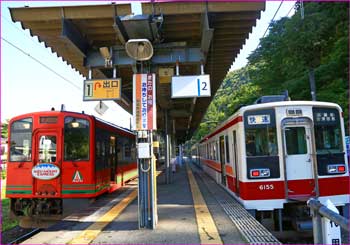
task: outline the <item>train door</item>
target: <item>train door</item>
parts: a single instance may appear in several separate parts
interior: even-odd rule
[[[287,198],[303,201],[311,197],[316,195],[316,191],[314,171],[313,146],[311,124],[308,119],[289,119],[283,123],[283,134],[285,162],[285,174],[287,190]]]
[[[34,133],[34,143],[33,147],[34,159],[34,166],[32,170],[33,180],[33,191],[34,195],[42,197],[58,197],[61,192],[61,165],[62,161],[61,156],[61,134],[60,130],[52,129],[54,130],[39,130]]]
[[[225,186],[226,186],[226,172],[225,155],[225,145],[224,136],[220,136],[219,148],[220,154],[221,172],[221,184]]]
[[[238,165],[237,160],[238,162],[237,151],[237,134],[235,129],[233,132],[233,152],[234,168],[235,186],[234,188],[237,195],[239,195],[239,178],[238,169]]]

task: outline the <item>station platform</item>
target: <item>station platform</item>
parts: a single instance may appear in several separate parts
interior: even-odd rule
[[[281,244],[278,240],[258,222],[222,188],[193,164],[187,162],[178,168],[176,172],[171,175],[171,184],[166,184],[165,174],[164,170],[157,178],[158,222],[156,230],[138,229],[137,180],[131,182],[114,193],[105,195],[97,200],[87,209],[69,216],[63,220],[23,242],[22,244]]]

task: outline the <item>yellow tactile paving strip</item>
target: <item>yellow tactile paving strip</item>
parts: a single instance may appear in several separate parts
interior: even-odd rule
[[[92,242],[102,231],[105,227],[115,219],[137,196],[137,190],[134,190],[126,197],[109,211],[100,218],[93,224],[90,226],[75,238],[71,240],[68,244],[88,244]],[[161,174],[162,171],[156,171],[156,177]]]
[[[186,165],[190,186],[192,194],[194,205],[196,216],[198,231],[200,238],[201,244],[223,244],[216,226],[202,195],[195,179],[190,168]]]
[[[106,226],[111,222],[137,197],[137,190],[134,190],[126,197],[119,203],[104,215],[100,218],[93,224],[90,226],[79,235],[68,243],[69,244],[87,244],[91,243]]]

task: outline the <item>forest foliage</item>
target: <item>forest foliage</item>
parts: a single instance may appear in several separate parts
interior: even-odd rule
[[[192,140],[196,142],[213,130],[216,126],[234,113],[240,105],[247,105],[252,103],[262,95],[280,94],[287,89],[292,100],[311,100],[309,77],[309,71],[313,68],[315,76],[317,101],[337,102],[344,110],[344,120],[348,129],[349,114],[348,110],[349,106],[349,32],[348,28],[349,24],[349,4],[344,2],[332,3],[328,2],[309,2],[304,4],[304,16],[303,20],[298,10],[291,18],[286,17],[271,23],[268,35],[260,40],[260,45],[249,57],[248,65],[238,70],[229,72],[214,97],[203,119]]]

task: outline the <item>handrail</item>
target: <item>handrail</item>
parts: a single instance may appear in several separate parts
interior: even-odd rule
[[[312,215],[313,224],[313,228],[314,244],[323,244],[327,243],[323,240],[322,229],[321,216],[325,217],[331,221],[338,225],[345,230],[349,232],[350,231],[349,220],[328,208],[322,204],[316,199],[312,198],[307,201],[308,208],[309,207],[310,207]]]

